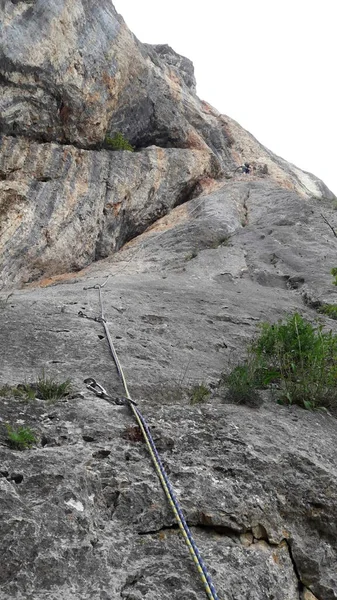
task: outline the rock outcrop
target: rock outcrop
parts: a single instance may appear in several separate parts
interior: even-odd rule
[[[79,311],[92,318],[99,316],[97,285],[108,280],[102,291],[104,309],[131,391],[151,425],[156,442],[221,600],[236,598],[288,600],[337,600],[336,459],[337,428],[334,412],[313,412],[279,405],[265,392],[257,405],[247,406],[229,404],[219,383],[222,372],[228,372],[244,354],[261,321],[274,321],[295,309],[313,321],[321,304],[337,304],[337,294],[329,272],[336,264],[334,195],[316,178],[271,153],[239,125],[196,97],[192,63],[166,46],[141,45],[108,0],[5,1],[1,8],[0,82],[1,86],[0,207],[1,323],[0,432],[0,600],[87,600],[204,598],[204,592],[154,472],[145,445],[128,409],[95,397],[85,386],[84,379],[93,375],[113,397],[124,395],[100,323],[79,317]],[[36,381],[43,374],[72,382],[72,393],[57,402],[27,398],[11,386]],[[38,442],[22,452],[10,446],[6,426],[31,428]],[[121,131],[137,151],[112,151],[104,139]],[[202,382],[211,392],[205,404],[190,405],[191,387]],[[320,314],[324,326],[336,332],[336,322]],[[252,165],[248,176],[236,169],[245,161]]]
[[[1,26],[0,71],[2,93],[0,101],[0,124],[2,133],[0,165],[1,263],[4,284],[26,282],[47,275],[79,269],[119,248],[172,208],[209,188],[210,180],[221,180],[224,188],[238,167],[246,160],[252,164],[252,180],[264,178],[303,196],[332,199],[333,195],[317,178],[303,172],[275,156],[233,121],[198,99],[194,92],[194,77],[191,63],[166,46],[142,45],[129,31],[109,0],[98,3],[61,0],[54,2],[5,2]],[[120,131],[139,151],[133,154],[109,152],[105,139]]]

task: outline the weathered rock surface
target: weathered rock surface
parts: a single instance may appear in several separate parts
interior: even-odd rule
[[[1,598],[82,598],[149,598],[202,598],[202,589],[152,468],[144,444],[134,440],[133,424],[127,409],[112,406],[87,394],[81,397],[51,406],[39,400],[28,406],[11,399],[4,405],[3,414],[8,421],[18,416],[40,434],[44,446],[23,452],[1,449],[2,496],[1,527]],[[332,547],[336,536],[334,516],[337,497],[335,451],[337,429],[329,416],[274,406],[253,409],[211,403],[201,407],[154,405],[149,401],[146,409],[160,450],[193,532],[214,579],[220,598],[234,598],[240,593],[253,599],[299,600],[302,581],[318,598],[331,599],[336,597],[336,554]]]
[[[312,198],[308,190],[290,174],[273,162],[270,171],[275,170],[275,176],[266,176],[257,170],[248,179],[238,174],[219,180],[219,167],[212,154],[204,150],[149,147],[137,153],[126,152],[90,151],[78,149],[73,146],[32,142],[25,138],[17,138],[2,136],[0,150],[0,262],[2,286],[27,282],[51,275],[80,269],[94,261],[107,256],[120,248],[124,243],[143,232],[148,226],[173,208],[200,194],[205,195],[215,189],[222,204],[227,202],[234,190],[239,199],[240,211],[229,225],[230,232],[242,227],[247,219],[244,197],[252,190],[261,206],[257,213],[261,219],[267,207],[265,201],[276,189],[276,195],[289,201],[293,198],[300,212],[306,205],[302,200]],[[312,176],[311,185],[324,200],[329,200],[329,193],[324,197]],[[296,223],[283,215],[282,231]],[[317,208],[315,217],[321,219]],[[299,198],[292,190],[302,194]]]
[[[161,146],[205,148],[229,161],[226,136],[218,128],[217,118],[209,116],[207,126],[199,134],[197,124],[204,121],[201,103],[192,93],[194,86],[194,77],[190,63],[166,47],[150,47],[140,44],[127,28],[123,20],[116,12],[110,0],[101,0],[99,4],[84,0],[66,0],[50,1],[38,0],[32,4],[5,2],[0,34],[1,49],[0,62],[3,93],[0,107],[2,130],[9,134],[24,135],[40,140],[56,141],[88,147],[102,143],[108,132],[121,130],[135,146],[142,147],[154,144]]]
[[[333,195],[321,181],[275,156],[231,119],[222,115],[195,95],[193,68],[191,62],[177,54],[167,45],[156,46],[142,45],[127,28],[109,0],[101,0],[98,4],[81,0],[37,1],[33,3],[5,1],[0,27],[0,126],[2,134],[0,157],[1,270],[4,285],[28,281],[52,274],[78,269],[116,250],[173,207],[210,188],[212,179],[228,182],[238,166],[247,160],[252,166],[252,179],[264,180],[297,192],[302,196],[333,199]],[[135,153],[102,151],[106,134],[112,135],[120,130],[139,151]]]
[[[149,148],[138,154],[127,152],[90,152],[69,146],[33,143],[24,138],[3,137],[1,146],[0,163],[1,179],[0,183],[1,245],[1,267],[3,284],[25,282],[42,276],[76,270],[119,249],[126,241],[140,233],[149,225],[176,205],[190,197],[200,181],[217,173],[209,154],[196,150]]]
[[[79,310],[93,318],[99,314],[97,290],[89,288],[110,278],[102,291],[105,313],[133,396],[149,421],[157,444],[221,600],[239,598],[255,600],[337,600],[336,459],[337,429],[335,415],[278,406],[266,393],[255,408],[228,404],[218,386],[220,376],[240,360],[260,321],[273,321],[296,309],[313,321],[321,303],[337,304],[337,294],[329,272],[336,264],[337,239],[323,217],[336,228],[333,195],[322,182],[272,154],[236,123],[196,97],[192,64],[167,46],[140,45],[109,1],[4,2],[2,5],[0,60],[1,79],[0,216],[1,297],[0,302],[0,386],[36,381],[43,371],[62,380],[71,377],[74,393],[53,405],[38,399],[25,402],[0,391],[0,600],[202,599],[205,594],[128,409],[94,397],[82,381],[93,375],[115,397],[123,394],[100,323],[78,317]],[[34,448],[20,452],[9,447],[5,424],[31,427],[39,441]],[[139,149],[136,153],[110,151],[102,147],[105,134],[120,131]],[[212,393],[205,404],[191,406],[188,399],[192,385],[204,382]],[[249,177],[234,171],[245,160],[253,166]],[[337,331],[336,321],[320,316],[326,327]]]
[[[215,387],[222,371],[235,363],[261,320],[273,320],[296,308],[312,319],[316,312],[304,303],[310,295],[333,293],[328,266],[333,260],[334,238],[314,210],[328,210],[328,204],[305,201],[281,188],[268,188],[262,201],[260,185],[241,181],[219,190],[181,205],[118,253],[69,278],[59,277],[60,284],[17,291],[5,301],[1,312],[2,382],[11,383],[36,380],[42,369],[63,379],[70,376],[81,395],[52,407],[39,400],[24,406],[12,399],[3,404],[2,420],[17,426],[22,422],[38,433],[39,448],[19,453],[2,446],[4,521],[2,548],[8,559],[3,578],[3,598],[148,598],[203,597],[203,590],[178,533],[143,444],[134,433],[132,420],[127,410],[109,405],[88,393],[82,381],[91,374],[115,396],[123,394],[100,325],[77,316],[80,309],[90,316],[98,315],[97,290],[85,289],[114,274],[103,289],[104,308],[132,392],[152,425],[159,448],[206,561],[214,577],[220,598],[233,598],[240,594],[254,598],[299,599],[304,585],[317,599],[335,600],[337,587],[335,514],[336,506],[336,422],[333,416],[277,406],[268,397],[258,409],[224,404]],[[187,389],[200,381],[214,387],[213,395],[204,406],[189,407]],[[251,222],[238,227],[248,205]],[[283,225],[284,212],[294,224]],[[14,474],[24,475],[21,483],[15,483]],[[7,554],[14,545],[20,552]],[[310,240],[314,226],[316,242]]]

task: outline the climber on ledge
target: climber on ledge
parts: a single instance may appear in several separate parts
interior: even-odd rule
[[[251,167],[249,163],[247,162],[244,163],[244,164],[238,167],[234,170],[234,174],[235,173],[240,171],[242,173],[249,174],[251,170]]]

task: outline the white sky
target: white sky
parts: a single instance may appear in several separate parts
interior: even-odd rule
[[[319,176],[337,196],[337,116],[336,67],[337,57],[336,40],[337,0],[225,0],[209,0],[201,2],[197,0],[113,0],[115,7],[133,32],[142,42],[168,44],[175,50],[191,59],[195,67],[198,96],[207,101],[223,113],[235,119],[269,149],[297,166]]]

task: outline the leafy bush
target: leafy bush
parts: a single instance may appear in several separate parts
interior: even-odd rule
[[[133,146],[125,139],[122,133],[118,132],[112,137],[106,135],[105,140],[105,144],[110,148],[113,150],[125,150],[133,152],[134,150]]]
[[[337,286],[337,269],[336,267],[331,269],[331,273],[335,278],[333,282],[333,284]]]
[[[324,314],[331,318],[332,319],[337,320],[337,305],[333,304],[323,304],[319,307],[318,311],[319,313]]]
[[[252,393],[257,389],[273,387],[277,394],[280,402],[290,404],[298,404],[308,409],[312,409],[322,406],[332,406],[337,404],[337,336],[329,332],[324,332],[321,325],[314,326],[296,313],[287,317],[285,321],[272,324],[265,323],[261,325],[261,332],[259,336],[249,347],[249,358],[244,365],[235,368],[226,380],[229,390],[233,395],[244,400],[246,396]]]
[[[224,380],[228,388],[227,398],[232,402],[239,404],[255,404],[258,400],[258,394],[256,390],[259,385],[254,363],[248,360],[246,364],[235,367],[228,377],[225,377]]]
[[[10,395],[11,391],[12,388],[7,384],[6,384],[2,386],[1,385],[0,392],[0,397],[8,397]]]
[[[37,441],[34,434],[31,429],[27,427],[28,428],[21,427],[17,429],[13,429],[8,423],[6,426],[7,432],[7,439],[10,445],[14,448],[19,450],[23,450],[32,446]]]

